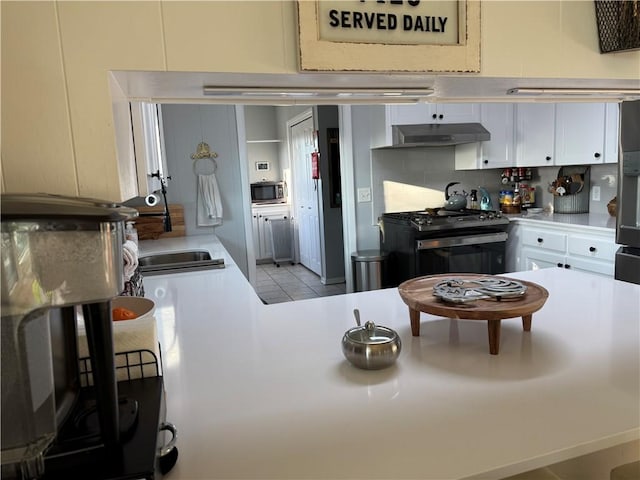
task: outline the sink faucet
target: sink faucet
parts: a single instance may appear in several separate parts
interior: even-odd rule
[[[166,177],[166,178],[161,175],[159,170],[149,175],[152,177],[159,179],[161,186],[161,191],[163,199],[164,208],[164,212],[162,214],[152,213],[139,213],[139,217],[157,217],[161,216],[163,219],[163,224],[164,232],[172,232],[172,226],[170,212],[168,206],[166,194],[167,193],[166,184],[166,179],[170,180],[171,176]]]

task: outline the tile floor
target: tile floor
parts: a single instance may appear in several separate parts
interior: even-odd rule
[[[272,264],[261,264],[256,266],[256,285],[255,289],[258,295],[265,303],[270,304],[341,294],[347,292],[345,283],[330,285],[322,285],[320,277],[300,264],[293,265],[287,264],[282,264],[278,267]]]

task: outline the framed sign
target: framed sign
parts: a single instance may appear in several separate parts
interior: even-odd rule
[[[269,171],[270,169],[270,163],[267,161],[262,161],[260,162],[255,162],[256,171]]]
[[[480,1],[476,0],[298,0],[298,11],[300,59],[300,69],[304,71],[372,71],[408,72],[480,72]]]

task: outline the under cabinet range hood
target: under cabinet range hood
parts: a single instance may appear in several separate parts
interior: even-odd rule
[[[389,148],[425,147],[446,146],[472,143],[490,140],[490,132],[483,127],[480,123],[453,123],[449,124],[426,124],[392,125],[392,144]]]

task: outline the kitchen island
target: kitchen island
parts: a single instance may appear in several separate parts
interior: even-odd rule
[[[178,426],[180,457],[167,479],[262,478],[408,478],[417,479],[500,478],[616,446],[637,444],[640,434],[640,286],[560,268],[516,273],[508,275],[540,284],[550,292],[549,300],[533,317],[531,332],[523,332],[520,319],[503,320],[499,356],[487,352],[487,329],[483,322],[444,319],[422,313],[420,337],[411,336],[408,310],[395,288],[264,306],[242,274],[215,238],[208,235],[140,242],[141,253],[203,248],[225,259],[226,269],[145,277],[146,296],[155,300],[167,395],[167,419]],[[352,310],[358,308],[363,319],[396,329],[402,339],[402,351],[395,367],[378,371],[357,370],[341,355],[340,340],[345,331],[355,325]]]

